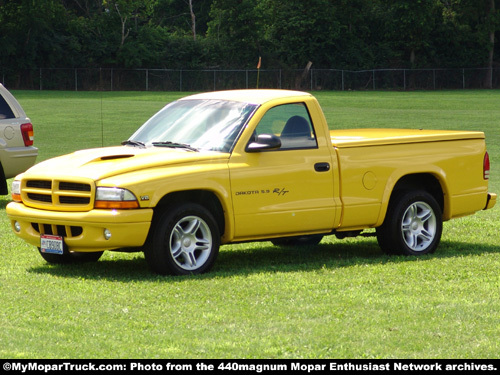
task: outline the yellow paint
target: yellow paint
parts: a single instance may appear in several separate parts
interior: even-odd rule
[[[488,202],[488,181],[483,179],[483,160],[485,152],[485,141],[483,132],[388,129],[362,129],[330,131],[318,102],[308,93],[279,90],[237,90],[193,95],[198,98],[242,101],[258,104],[258,108],[242,133],[232,153],[198,152],[160,148],[112,147],[80,151],[40,163],[16,178],[22,181],[21,203],[10,203],[6,208],[13,227],[16,220],[22,227],[17,235],[35,246],[39,246],[41,225],[82,228],[82,234],[65,238],[70,251],[95,251],[144,245],[151,223],[154,210],[163,197],[179,191],[209,191],[217,197],[224,211],[225,230],[222,243],[287,236],[371,228],[382,225],[393,189],[402,178],[409,175],[430,175],[438,181],[444,196],[443,220],[447,220],[494,207],[497,195],[491,194]],[[260,119],[275,106],[300,102],[305,105],[313,125],[316,148],[246,152]],[[100,186],[125,188],[137,197],[141,209],[121,210],[94,209],[95,191]],[[87,191],[61,191],[60,182],[89,186]],[[81,204],[59,203],[59,194],[64,196]],[[111,230],[112,238],[106,241],[102,234],[105,228]],[[52,198],[51,202],[40,199],[45,194]],[[49,181],[51,187],[47,188],[42,181]],[[328,164],[329,170],[317,168]]]

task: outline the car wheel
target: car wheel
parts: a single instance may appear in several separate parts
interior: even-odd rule
[[[42,252],[40,248],[38,248],[39,253],[46,262],[56,264],[82,263],[89,262],[95,262],[99,260],[103,253],[104,252],[70,252],[65,249],[63,254],[59,255],[60,254],[46,253]]]
[[[386,215],[386,219],[381,227],[377,228],[377,239],[382,250],[389,254],[416,255],[422,255],[434,252],[439,244],[442,232],[442,213],[439,205],[433,196],[424,191],[412,191],[399,194],[392,200]]]
[[[211,213],[205,208],[197,204],[186,203],[165,210],[154,223],[151,237],[144,251],[146,260],[151,270],[159,274],[182,275],[199,274],[209,271],[212,267],[218,254],[220,245],[220,238],[219,229]]]

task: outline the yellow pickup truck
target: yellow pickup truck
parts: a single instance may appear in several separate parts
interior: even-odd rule
[[[39,163],[15,178],[12,184],[12,201],[6,208],[14,233],[38,248],[41,255],[49,262],[96,261],[104,250],[143,251],[151,270],[157,273],[178,275],[204,273],[213,266],[221,245],[235,242],[269,240],[278,245],[315,244],[325,235],[335,234],[340,238],[361,234],[364,229],[374,228],[381,250],[393,254],[419,255],[433,252],[439,244],[442,232],[442,222],[494,207],[497,195],[488,192],[489,160],[483,132],[385,129],[330,130],[317,100],[309,93],[283,90],[233,90],[192,95],[168,104],[119,146],[78,151]]]

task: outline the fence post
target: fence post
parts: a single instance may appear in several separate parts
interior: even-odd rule
[[[145,75],[146,83],[146,91],[149,91],[149,69],[146,69]]]

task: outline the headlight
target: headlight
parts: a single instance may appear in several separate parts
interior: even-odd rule
[[[138,208],[139,204],[135,195],[126,189],[113,187],[97,187],[96,192],[95,204],[95,208],[110,209],[123,209]]]
[[[11,189],[11,194],[12,200],[18,202],[22,202],[21,195],[21,181],[19,180],[15,180],[12,182]]]

